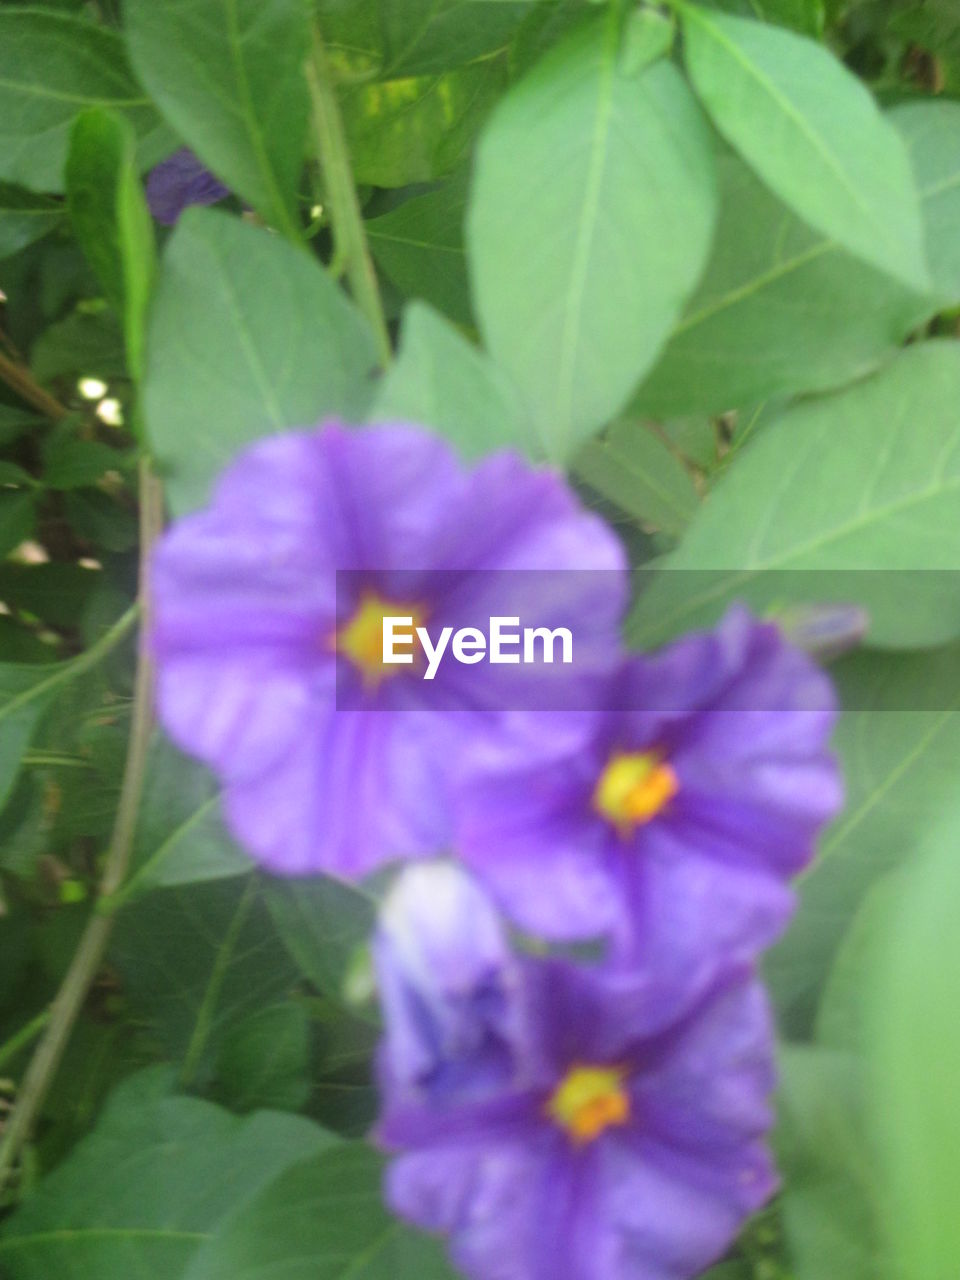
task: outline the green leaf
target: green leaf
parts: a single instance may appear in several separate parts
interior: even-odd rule
[[[121,893],[124,899],[149,889],[224,879],[246,874],[253,868],[250,859],[230,837],[224,826],[220,810],[220,790],[212,775],[195,761],[186,759],[165,739],[158,737],[152,745],[133,847],[133,871]]]
[[[119,115],[98,109],[82,112],[73,127],[66,169],[68,208],[76,236],[116,310],[123,317],[126,348],[131,369],[137,378],[142,370],[145,314],[156,269],[156,252],[152,222],[137,171],[135,138],[129,124]]]
[[[854,1057],[817,1048],[797,1046],[782,1053],[777,1152],[783,1179],[781,1209],[793,1280],[823,1280],[825,1262],[829,1260],[830,1273],[851,1280],[874,1280],[885,1274],[879,1238],[879,1199],[875,1160],[863,1121],[862,1086]]]
[[[390,188],[443,178],[462,165],[476,135],[507,82],[504,59],[493,58],[439,75],[407,78],[345,88],[341,95],[341,108],[356,182]]]
[[[957,235],[957,227],[960,222],[960,103],[944,101],[927,101],[906,104],[893,109],[888,116],[907,145],[922,201],[928,259],[936,293],[955,304],[960,302],[960,239]]]
[[[432,309],[421,303],[412,303],[405,311],[398,357],[385,376],[369,418],[375,422],[412,421],[431,427],[449,440],[466,457],[477,457],[498,448],[513,447],[534,454],[540,453],[517,392],[503,372]]]
[[[866,653],[850,656],[834,668],[844,710],[835,739],[845,781],[846,807],[822,839],[817,861],[799,884],[800,907],[786,936],[767,957],[765,967],[782,1021],[797,1035],[808,1034],[820,994],[848,926],[872,885],[910,856],[917,834],[937,819],[956,791],[955,759],[960,758],[960,647],[955,645],[930,653],[903,655]]]
[[[44,420],[28,410],[13,407],[6,404],[0,404],[0,444],[4,445],[43,425]]]
[[[937,301],[912,291],[854,257],[800,221],[772,195],[737,157],[720,157],[720,217],[713,253],[703,280],[659,360],[632,403],[631,410],[657,418],[698,411],[718,413],[795,392],[825,390],[861,376],[894,353],[907,335],[937,309]],[[932,191],[924,210],[932,214]]]
[[[242,1121],[207,1101],[170,1095],[169,1072],[156,1068],[129,1079],[114,1092],[96,1129],[53,1174],[44,1180],[0,1233],[0,1263],[6,1280],[129,1280],[132,1275],[180,1280],[192,1256],[232,1212],[241,1213],[286,1168],[335,1144],[336,1138],[304,1118],[264,1111]]]
[[[171,124],[201,159],[226,185],[247,201],[271,224],[296,239],[301,233],[296,199],[303,165],[309,103],[303,68],[309,48],[308,7],[300,0],[225,0],[211,7],[208,0],[126,0],[125,13],[128,46],[136,71]]]
[[[529,401],[549,456],[562,460],[590,433],[616,413],[658,353],[704,265],[713,231],[715,199],[711,142],[698,108],[675,67],[661,60],[636,77],[619,70],[617,14],[612,9],[563,41],[511,90],[489,122],[479,145],[467,225],[467,239],[476,313],[490,354],[512,374]]]
[[[310,1052],[308,1019],[302,1004],[287,1002],[258,1011],[227,1031],[219,1053],[217,1071],[222,1100],[234,1111],[243,1112],[263,1107],[295,1111],[305,1103],[312,1089],[308,1076]]]
[[[34,665],[0,664],[0,807],[6,802],[20,769],[23,754],[30,743],[42,715],[48,706],[58,686],[68,676],[72,663]]]
[[[0,459],[0,488],[6,488],[11,485],[18,488],[27,487],[36,487],[37,481],[26,469],[17,464],[4,459]]]
[[[573,461],[574,474],[642,524],[675,535],[681,534],[695,513],[700,501],[690,474],[664,441],[641,422],[622,421],[613,425],[601,438],[587,443]]]
[[[127,551],[136,545],[138,535],[136,515],[115,498],[103,492],[88,489],[89,490],[66,492],[64,503],[66,518],[77,536],[104,550],[119,552]]]
[[[904,868],[881,877],[870,889],[846,930],[824,986],[817,1010],[815,1032],[817,1042],[829,1048],[853,1054],[863,1054],[866,1040],[865,1034],[867,981],[875,965],[878,946],[885,941],[892,919],[898,908],[906,876]]]
[[[194,883],[157,890],[120,913],[113,937],[111,959],[119,972],[130,1007],[159,1039],[166,1051],[182,1062],[184,1082],[207,1073],[226,1030],[250,1014],[287,996],[295,976],[260,899],[257,883],[250,878]]]
[[[960,1028],[955,1017],[956,975],[960,968],[960,813],[955,798],[942,822],[921,841],[917,860],[902,881],[896,912],[888,916],[890,928],[878,948],[867,1000],[869,1013],[866,1058],[871,1072],[869,1093],[886,1189],[884,1223],[896,1264],[896,1274],[907,1280],[951,1280],[960,1254],[960,1220],[956,1212],[956,1190],[960,1182],[960,1116],[955,1103],[960,1067]]]
[[[204,501],[213,478],[240,448],[273,430],[314,424],[329,414],[359,421],[370,401],[376,356],[372,338],[362,318],[319,264],[275,236],[219,211],[191,209],[180,219],[164,255],[151,312],[143,396],[145,420],[152,447],[166,475],[168,499],[178,515]]]
[[[308,1280],[428,1280],[454,1280],[454,1274],[443,1257],[440,1242],[417,1234],[390,1216],[381,1202],[382,1160],[365,1145],[347,1143],[289,1169],[250,1204],[223,1224],[217,1236],[199,1251],[183,1280]]]
[[[456,323],[469,324],[471,320],[468,283],[462,226],[466,202],[465,175],[448,182],[428,194],[416,197],[385,214],[367,221],[365,227],[370,249],[377,263],[405,297],[424,299]]]
[[[960,633],[960,530],[954,517],[960,485],[960,431],[955,408],[960,399],[960,343],[937,341],[910,347],[876,375],[837,394],[796,405],[764,429],[716,484],[678,549],[660,562],[661,570],[641,597],[627,627],[633,642],[645,646],[716,618],[730,600],[741,597],[761,612],[774,605],[802,600],[838,600],[860,604],[870,613],[869,639],[877,645],[903,647],[941,643]]]
[[[63,205],[46,197],[36,195],[21,188],[0,182],[0,259],[10,256],[30,244],[48,234],[63,221]]]
[[[157,126],[156,112],[129,70],[122,39],[116,32],[70,15],[4,6],[0,11],[0,178],[36,191],[62,192],[70,129],[77,113],[86,107],[100,106],[122,111],[142,140]]]
[[[57,627],[72,627],[83,612],[91,594],[102,581],[103,574],[98,570],[71,563],[55,562],[36,564],[11,563],[0,565],[0,598],[13,611],[25,611]]]
[[[766,21],[795,30],[807,35],[818,37],[822,36],[825,23],[825,11],[824,0],[716,0],[715,5],[709,5],[725,12],[751,18],[759,17]]]
[[[340,0],[318,0],[317,11],[324,42],[337,62],[345,64],[354,74],[366,74],[382,80],[404,77],[433,75],[493,54],[503,49],[534,6],[530,0],[421,0],[377,0],[362,4],[345,4]]]
[[[265,896],[277,933],[289,953],[305,976],[320,990],[339,1000],[343,999],[346,979],[358,951],[367,942],[375,921],[376,901],[361,888],[324,876],[315,876],[308,879],[272,880],[265,885]]]
[[[72,428],[68,431],[52,434],[44,448],[44,483],[51,488],[62,490],[76,489],[95,484],[106,472],[120,470],[130,465],[130,456],[104,443],[77,438]]]
[[[32,534],[35,521],[34,496],[30,493],[22,491],[0,490],[0,557],[4,557]]]
[[[821,45],[783,29],[684,5],[685,61],[694,86],[718,128],[763,179],[801,218],[863,259],[921,292],[929,288],[918,197],[903,143],[861,82]]]
[[[78,310],[61,321],[49,325],[38,338],[31,351],[31,369],[35,378],[43,384],[68,374],[74,377],[95,376],[106,380],[127,375],[122,332],[112,312],[105,309],[92,314]]]

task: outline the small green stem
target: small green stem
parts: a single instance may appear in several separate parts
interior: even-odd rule
[[[49,676],[14,696],[0,707],[0,722],[19,711],[22,707],[49,693],[59,685],[74,679],[99,663],[120,641],[132,629],[140,608],[135,603],[121,617],[95,644],[72,660],[54,665],[55,669]]]
[[[326,196],[330,206],[336,258],[343,263],[352,294],[373,330],[382,364],[387,365],[392,357],[392,350],[374,268],[367,244],[360,207],[358,202],[343,121],[325,50],[319,34],[315,29],[312,54],[307,64],[306,73],[312,104],[312,123],[317,154],[324,180]]]
[[[13,1059],[39,1035],[49,1021],[50,1015],[49,1010],[43,1010],[20,1030],[7,1040],[0,1048],[0,1070]]]
[[[68,415],[68,410],[38,384],[26,368],[0,352],[0,379],[18,394],[29,405],[54,421],[60,421]]]
[[[141,534],[139,600],[142,622],[129,741],[117,813],[105,861],[100,890],[101,898],[113,895],[123,881],[130,859],[136,818],[145,779],[148,749],[152,728],[152,665],[145,640],[149,619],[149,556],[162,528],[163,511],[161,487],[144,459],[140,467],[140,530]],[[113,915],[92,912],[64,980],[50,1008],[45,1031],[24,1076],[0,1146],[0,1193],[9,1181],[23,1145],[27,1142],[58,1068],[73,1029],[101,963],[113,923]]]

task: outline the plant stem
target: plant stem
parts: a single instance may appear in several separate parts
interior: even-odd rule
[[[49,1010],[44,1010],[6,1041],[0,1049],[0,1070],[37,1037],[46,1025],[50,1016]]]
[[[149,616],[149,556],[163,523],[162,491],[146,460],[140,462],[140,557],[139,604],[142,621],[129,742],[117,813],[105,861],[100,890],[100,898],[114,894],[123,880],[129,863],[138,808],[145,778],[148,747],[152,729],[152,666],[146,645]],[[50,1008],[45,1032],[27,1069],[0,1146],[0,1192],[8,1183],[21,1149],[26,1142],[58,1068],[71,1033],[101,963],[113,923],[113,914],[93,911],[63,982]]]
[[[306,76],[311,97],[314,140],[330,207],[336,257],[342,263],[354,298],[373,330],[382,364],[387,365],[392,357],[392,350],[374,268],[367,244],[360,207],[358,202],[344,126],[325,50],[319,32],[314,29],[312,54],[307,63]]]
[[[40,412],[55,421],[59,421],[68,415],[69,411],[35,381],[28,369],[0,352],[0,378],[25,401]]]

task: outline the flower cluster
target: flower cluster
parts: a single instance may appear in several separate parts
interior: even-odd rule
[[[620,544],[556,474],[504,452],[467,467],[437,438],[415,427],[348,428],[334,423],[270,438],[245,452],[222,476],[209,506],[172,527],[153,561],[159,714],[174,740],[218,771],[226,819],[238,839],[272,872],[361,877],[389,862],[418,858],[389,892],[373,947],[386,1027],[379,1065],[384,1106],[377,1137],[396,1157],[389,1172],[388,1199],[400,1215],[447,1236],[456,1264],[478,1280],[683,1280],[716,1259],[776,1185],[764,1142],[773,1077],[770,1019],[753,971],[758,954],[784,929],[793,905],[789,881],[811,858],[817,832],[842,801],[837,769],[826,747],[835,713],[829,680],[775,628],[734,607],[714,631],[688,636],[657,655],[624,655],[618,631],[630,591]],[[567,667],[451,666],[426,684],[416,665],[386,666],[381,645],[384,618],[398,615],[439,628],[521,611],[535,626],[576,630],[579,661]],[[556,949],[588,943],[578,961]]]

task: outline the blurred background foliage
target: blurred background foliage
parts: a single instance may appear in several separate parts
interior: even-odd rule
[[[265,431],[339,413],[355,420],[418,419],[472,454],[506,443],[560,460],[654,578],[630,619],[630,637],[643,646],[712,617],[733,592],[769,612],[808,601],[834,569],[942,569],[945,575],[859,575],[873,625],[867,647],[833,666],[846,709],[838,736],[849,799],[801,886],[798,920],[767,964],[785,1045],[777,1142],[785,1189],[709,1280],[944,1280],[955,1275],[959,1042],[949,977],[957,972],[957,761],[960,757],[960,445],[960,9],[954,0],[721,0],[705,7],[799,34],[831,51],[880,101],[919,204],[927,275],[910,268],[909,230],[875,246],[841,204],[799,208],[754,106],[760,163],[732,120],[718,134],[694,104],[672,30],[653,60],[640,27],[612,92],[627,105],[579,295],[597,349],[571,349],[565,333],[593,122],[576,95],[604,70],[590,43],[599,8],[576,0],[237,0],[222,8],[202,0],[51,0],[38,5],[2,2],[0,20],[0,1116],[11,1106],[94,908],[120,794],[133,703],[142,452],[156,459],[173,514],[196,506],[231,453]],[[0,1274],[12,1280],[214,1280],[225,1277],[447,1277],[438,1247],[389,1220],[379,1201],[379,1159],[360,1141],[375,1112],[370,1068],[377,1027],[363,951],[375,897],[325,880],[279,885],[255,873],[221,826],[215,782],[156,735],[151,742],[128,877],[100,908],[117,923],[26,1146],[3,1190]],[[332,175],[316,162],[306,76],[312,26],[321,36],[396,360],[385,371],[375,329],[341,286],[356,250],[337,233]],[[148,221],[138,176],[185,143],[235,192],[218,212],[193,212],[172,232]],[[665,118],[681,122],[696,160],[656,204],[622,176]],[[707,106],[730,71],[687,32],[690,77]],[[882,172],[867,212],[890,231],[903,192]],[[566,288],[556,347],[524,336]],[[840,142],[859,109],[845,78],[831,101]],[[717,571],[699,605],[684,574],[656,569]],[[665,131],[656,165],[667,174],[674,143]]]

